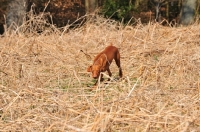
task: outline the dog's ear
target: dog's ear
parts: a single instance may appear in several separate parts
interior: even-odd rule
[[[102,58],[100,58],[100,63],[102,67],[105,67],[107,61],[106,61]]]
[[[105,66],[106,64],[103,58],[100,58],[100,66],[101,64],[100,70],[101,72],[105,71]]]
[[[103,58],[100,58],[100,65],[103,66]]]
[[[92,70],[92,66],[90,66],[87,68],[87,72],[91,72]]]

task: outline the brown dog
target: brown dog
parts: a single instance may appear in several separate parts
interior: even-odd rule
[[[100,74],[100,72],[105,72],[106,70],[111,78],[112,74],[112,72],[111,74],[109,67],[112,62],[113,58],[115,60],[117,67],[118,65],[119,71],[119,75],[121,79],[122,75],[122,70],[120,64],[120,54],[118,49],[114,46],[111,45],[107,47],[106,46],[105,50],[98,54],[95,58],[93,62],[93,65],[89,66],[87,69],[88,72],[92,72],[92,77],[95,79],[99,79],[98,78]],[[103,79],[103,75],[101,74],[100,80],[102,81]],[[98,81],[99,80],[97,80],[95,84],[93,85],[96,85]]]

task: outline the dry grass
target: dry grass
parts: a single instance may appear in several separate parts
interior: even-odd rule
[[[123,26],[113,21],[104,19],[96,16],[96,22],[88,21],[84,26],[70,30],[66,27],[62,33],[56,29],[46,30],[38,36],[33,30],[33,32],[5,34],[0,40],[0,131],[78,131],[82,132],[97,131],[153,131],[157,132],[164,131],[191,131],[195,132],[200,131],[200,75],[199,71],[200,63],[200,25],[196,24],[188,27],[179,27],[175,28],[165,27],[155,24],[143,25],[139,23],[135,26]],[[124,75],[122,80],[115,80],[118,76],[118,70],[114,63],[110,66],[114,77],[112,81],[105,83],[106,81],[100,83],[98,89],[90,91],[93,82],[91,77],[86,71],[87,66],[93,63],[79,50],[82,50],[92,57],[111,43],[120,48],[122,66]]]

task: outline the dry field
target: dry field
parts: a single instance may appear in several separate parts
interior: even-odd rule
[[[124,26],[113,21],[104,19],[100,17],[96,17],[97,21],[89,21],[83,26],[69,30],[67,25],[62,33],[54,27],[47,29],[39,35],[36,34],[32,31],[24,33],[10,33],[0,37],[0,131],[30,131],[37,132],[50,131],[55,132],[59,131],[82,132],[120,132],[124,131],[137,132],[196,132],[200,131],[200,71],[198,70],[200,67],[200,25],[196,24],[186,27],[164,27],[158,24],[148,24],[144,25],[139,23],[135,26]],[[105,81],[98,84],[98,88],[91,90],[94,81],[86,71],[87,66],[89,66],[93,61],[79,50],[82,50],[93,58],[98,53],[111,43],[120,49],[123,74],[123,78],[118,80],[118,69],[114,62],[111,65],[111,70],[113,74],[111,81]]]

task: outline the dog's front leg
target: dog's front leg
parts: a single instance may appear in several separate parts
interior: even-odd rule
[[[101,83],[104,79],[103,78],[103,74],[100,73],[100,81]],[[94,85],[96,86],[99,80],[99,78],[98,78],[95,83]]]

